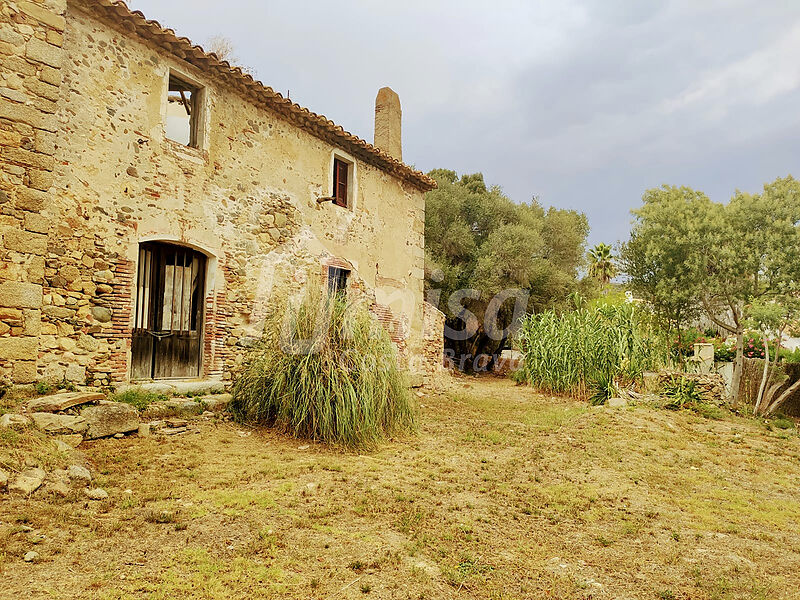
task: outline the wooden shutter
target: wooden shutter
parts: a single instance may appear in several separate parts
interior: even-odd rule
[[[334,188],[333,195],[335,204],[342,207],[347,207],[348,189],[348,170],[349,165],[340,159],[334,159]]]

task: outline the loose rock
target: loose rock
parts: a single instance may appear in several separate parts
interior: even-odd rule
[[[54,434],[63,433],[80,433],[86,431],[88,424],[86,420],[82,416],[78,416],[62,414],[56,414],[44,412],[38,412],[31,415],[36,427],[46,433]]]
[[[72,448],[77,448],[81,444],[83,440],[83,436],[80,434],[66,434],[62,435],[59,435],[57,439],[62,442],[66,443],[68,445]]]
[[[54,442],[55,447],[58,452],[70,453],[73,449],[73,447],[59,439],[55,439]]]
[[[0,469],[0,491],[4,490],[7,488],[9,477],[8,473],[5,471]]]
[[[220,412],[224,411],[232,400],[232,394],[215,394],[202,397],[201,402],[206,408],[208,410],[214,412]]]
[[[92,489],[86,489],[85,492],[86,496],[91,500],[99,501],[108,499],[109,495],[106,491],[100,488],[96,488]]]
[[[85,435],[87,439],[95,439],[138,430],[139,424],[139,418],[137,410],[133,407],[127,404],[115,402],[111,402],[85,408],[80,414],[88,424]]]
[[[36,552],[34,551],[30,551],[25,554],[23,558],[24,562],[33,563],[31,562],[36,562],[40,559],[40,555]]]
[[[30,424],[31,420],[27,416],[13,413],[6,413],[0,417],[0,427],[5,428],[22,428]]]
[[[610,408],[624,408],[628,406],[627,402],[624,398],[614,397],[615,398],[610,398],[606,401],[606,405]]]
[[[95,392],[65,392],[51,395],[29,401],[27,405],[28,412],[59,412],[75,406],[100,401],[106,397],[101,393]]]
[[[69,479],[75,481],[79,483],[88,485],[92,479],[91,472],[86,468],[82,466],[78,465],[72,465],[68,468],[67,472]]]
[[[8,485],[9,492],[25,495],[30,495],[41,486],[46,476],[46,472],[42,468],[35,467],[27,469],[19,474],[12,483]]]
[[[49,474],[45,477],[44,488],[45,491],[63,497],[68,496],[71,492],[68,475],[66,470],[56,470]]]

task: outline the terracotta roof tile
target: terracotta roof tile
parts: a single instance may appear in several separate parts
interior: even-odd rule
[[[158,45],[171,54],[210,74],[216,75],[259,105],[263,105],[292,123],[308,131],[320,139],[342,148],[366,162],[374,165],[423,191],[434,189],[438,186],[435,181],[423,173],[415,170],[364,140],[348,132],[332,121],[293,102],[241,70],[220,59],[213,53],[207,52],[186,37],[177,36],[173,30],[162,26],[156,21],[147,19],[141,11],[133,11],[121,0],[76,0],[76,4],[93,14],[110,20],[127,30]]]

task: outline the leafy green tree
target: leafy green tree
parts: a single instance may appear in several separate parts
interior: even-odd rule
[[[607,285],[617,273],[611,246],[604,243],[598,243],[588,252],[590,260],[589,275],[595,278],[603,285]]]
[[[623,264],[633,290],[652,303],[654,309],[670,323],[680,325],[702,312],[719,327],[737,337],[737,350],[732,388],[734,400],[738,400],[743,361],[743,337],[748,317],[748,306],[795,294],[800,270],[800,184],[790,176],[765,185],[761,194],[746,194],[738,191],[727,205],[712,202],[703,194],[690,189],[667,186],[644,193],[644,207],[633,212],[636,217],[629,242],[623,248]]]
[[[487,187],[481,173],[464,175],[459,179],[455,171],[439,169],[428,173],[438,181],[439,187],[426,195],[426,298],[446,313],[446,346],[455,354],[457,366],[470,370],[473,358],[481,354],[494,355],[506,346],[516,309],[535,310],[557,306],[576,288],[578,271],[582,261],[589,222],[584,215],[573,211],[542,207],[538,202],[516,204],[503,194],[499,186]]]
[[[621,249],[621,265],[628,278],[628,285],[635,295],[650,304],[656,316],[671,335],[677,335],[679,342],[685,325],[701,313],[701,291],[705,277],[705,250],[710,243],[709,235],[715,207],[705,194],[688,187],[665,186],[647,190],[643,196],[643,207],[632,211],[635,218],[629,240]]]

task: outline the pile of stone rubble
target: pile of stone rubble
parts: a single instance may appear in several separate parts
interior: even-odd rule
[[[3,414],[0,418],[0,428],[24,429],[32,426],[52,437],[55,449],[73,458],[83,456],[73,451],[85,440],[96,440],[102,438],[122,438],[128,435],[147,437],[154,435],[172,436],[192,431],[190,417],[211,418],[224,411],[232,397],[227,394],[212,394],[195,399],[177,398],[151,404],[141,413],[129,404],[108,400],[103,393],[82,391],[58,393],[28,401],[19,412]],[[38,465],[32,464],[13,476],[0,469],[0,491],[28,496],[40,489],[65,497],[71,494],[77,486],[82,487],[87,498],[91,500],[103,500],[109,497],[104,490],[91,487],[92,477],[88,467],[77,463],[64,470],[56,470],[48,473]]]

